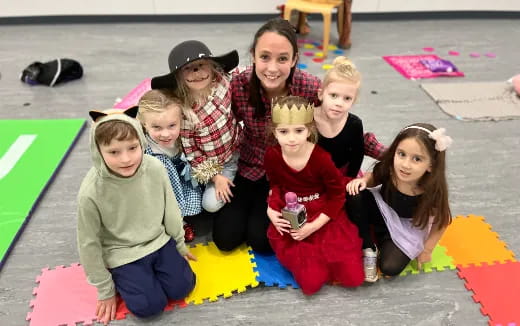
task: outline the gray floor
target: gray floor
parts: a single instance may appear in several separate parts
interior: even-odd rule
[[[413,122],[426,121],[446,128],[455,141],[448,153],[448,173],[452,210],[455,215],[482,214],[514,252],[520,253],[520,239],[517,235],[520,216],[518,197],[520,144],[520,120],[496,122],[461,122],[447,116],[420,90],[418,82],[404,79],[381,59],[381,55],[421,53],[424,46],[432,46],[447,57],[447,50],[461,51],[461,57],[450,57],[467,76],[459,81],[498,81],[507,79],[519,71],[518,57],[520,43],[513,40],[520,34],[519,20],[354,21],[353,47],[347,54],[356,62],[364,77],[362,94],[354,112],[363,118],[366,129],[375,132],[382,141],[388,143],[402,126]],[[243,66],[250,62],[247,52],[254,33],[261,22],[220,24],[125,24],[41,26],[0,26],[0,81],[0,119],[87,118],[87,110],[108,108],[144,78],[167,72],[166,58],[171,46],[185,39],[199,39],[209,44],[216,55],[237,47]],[[193,306],[163,315],[143,324],[238,325],[487,325],[488,319],[480,313],[479,308],[454,271],[403,277],[351,290],[326,285],[316,296],[306,298],[297,290],[282,290],[275,288],[256,288],[214,303]],[[75,242],[76,194],[81,181],[91,164],[86,137],[84,133],[47,191],[0,274],[0,326],[23,325],[28,310],[35,278],[43,267],[69,264],[78,260]],[[56,88],[30,87],[18,81],[19,74],[28,63],[67,56],[79,60],[85,68],[85,78]],[[196,220],[201,242],[210,239],[209,222]],[[473,59],[467,55],[471,52],[494,52],[498,57]],[[319,66],[305,57],[301,60],[309,65],[309,71],[320,76],[324,73]],[[319,39],[320,22],[312,22],[313,32],[309,38]],[[113,325],[134,325],[143,323],[132,317]]]

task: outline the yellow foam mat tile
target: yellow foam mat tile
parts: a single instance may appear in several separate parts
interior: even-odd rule
[[[251,262],[252,255],[248,252],[252,249],[249,246],[243,245],[231,252],[223,252],[218,249],[212,241],[208,245],[198,244],[189,250],[197,257],[197,261],[190,261],[191,266],[196,275],[197,279],[196,285],[193,291],[185,300],[187,303],[202,304],[204,300],[217,301],[219,296],[230,297],[235,292],[244,292],[248,286],[255,287],[259,284],[256,280],[258,273],[254,271],[255,264]]]
[[[455,265],[461,265],[465,267],[469,265],[475,265],[479,266],[483,263],[492,264],[496,262],[503,263],[507,261],[515,261],[514,253],[508,249],[505,243],[499,239],[499,235],[495,232],[493,232],[491,227],[482,216],[468,215],[467,217],[463,216],[457,216],[448,227],[443,236],[438,243],[446,248],[447,254],[453,258]]]

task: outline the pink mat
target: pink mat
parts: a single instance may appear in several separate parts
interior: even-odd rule
[[[434,55],[427,54],[425,55],[394,56],[383,56],[383,59],[393,67],[401,74],[408,79],[414,79],[431,78],[447,76],[450,77],[461,77],[465,75],[462,71],[455,72],[435,73],[426,68],[420,61],[424,59],[440,59],[438,56]]]
[[[123,98],[120,102],[116,103],[113,107],[119,109],[126,109],[131,107],[137,105],[139,100],[144,93],[151,89],[151,79],[147,78],[140,83]]]
[[[31,326],[74,325],[82,321],[84,325],[91,325],[96,319],[95,313],[97,292],[96,288],[87,283],[85,274],[83,268],[78,264],[73,264],[69,267],[59,266],[52,270],[46,269],[42,269],[42,274],[36,278],[36,282],[40,285],[32,291],[36,298],[30,302],[30,306],[33,307],[33,311],[28,313],[26,320],[29,320]]]
[[[36,282],[40,285],[32,291],[36,297],[30,304],[34,311],[28,313],[26,320],[30,321],[30,326],[56,326],[67,325],[74,326],[78,323],[83,323],[83,325],[92,325],[96,319],[95,311],[97,302],[97,292],[96,288],[88,283],[82,266],[78,264],[73,264],[69,267],[59,266],[52,270],[47,269],[49,268],[42,269],[42,274],[36,278]],[[124,319],[129,312],[124,302],[118,299],[118,305],[116,315],[116,319]],[[187,305],[183,299],[178,301],[170,301],[164,310],[166,311],[171,310],[175,307],[186,307]]]

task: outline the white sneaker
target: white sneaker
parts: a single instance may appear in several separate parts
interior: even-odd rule
[[[373,283],[377,281],[378,280],[377,265],[377,258],[378,254],[377,247],[375,251],[371,248],[366,248],[364,249],[363,250],[363,260],[365,277],[365,281],[368,282]]]

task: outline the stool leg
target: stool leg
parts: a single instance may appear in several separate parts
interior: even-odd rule
[[[344,0],[343,11],[343,23],[342,30],[340,33],[339,47],[346,49],[350,48],[351,46],[351,41],[350,37],[351,33],[352,15],[351,8],[352,4],[352,0]]]
[[[283,18],[288,21],[290,22],[292,12],[293,8],[287,5],[286,4],[284,10],[283,14]]]
[[[343,31],[344,17],[344,3],[341,3],[337,8],[337,31],[340,39],[341,39],[342,29]]]
[[[331,12],[325,13],[327,12],[323,12],[323,18],[324,24],[323,31],[324,29],[323,36],[323,53],[325,58],[327,57],[328,51],[328,47],[330,39],[330,34],[331,16]]]

